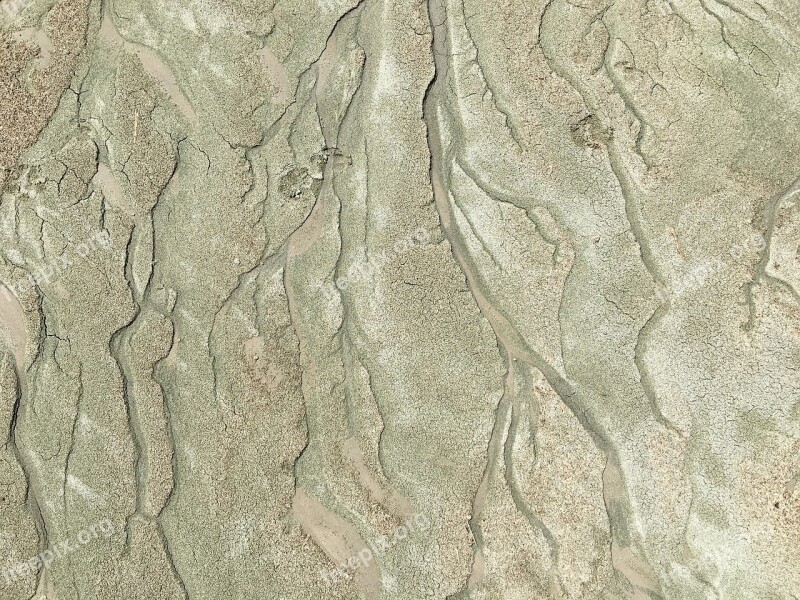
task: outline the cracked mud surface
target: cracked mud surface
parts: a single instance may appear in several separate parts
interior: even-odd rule
[[[0,489],[0,600],[142,599],[555,599],[798,600],[800,593],[800,5],[791,0],[182,0],[0,0]]]

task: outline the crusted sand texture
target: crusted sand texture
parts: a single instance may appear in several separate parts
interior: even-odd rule
[[[442,599],[463,600],[799,600],[800,580],[800,3],[784,0],[0,0],[0,573],[0,600]]]

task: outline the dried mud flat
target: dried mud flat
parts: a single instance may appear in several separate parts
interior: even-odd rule
[[[785,0],[0,0],[0,600],[175,599],[554,599],[798,600],[800,590],[800,4]]]

